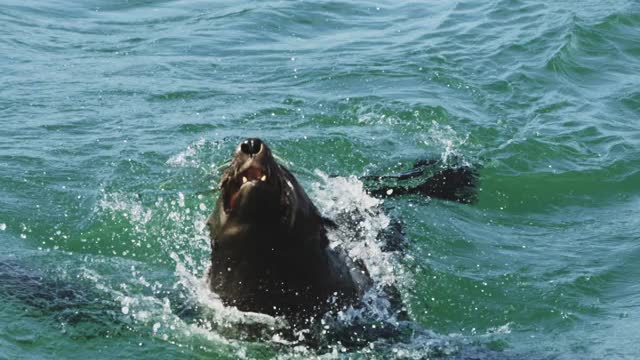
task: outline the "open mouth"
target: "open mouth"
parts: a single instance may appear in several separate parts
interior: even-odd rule
[[[252,166],[238,174],[233,181],[229,183],[224,191],[224,211],[229,214],[235,207],[237,198],[242,188],[246,186],[254,186],[260,183],[267,181],[267,174],[265,170],[258,167]]]

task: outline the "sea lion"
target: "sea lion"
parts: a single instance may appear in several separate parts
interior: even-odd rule
[[[208,276],[210,289],[219,296],[226,305],[234,306],[243,311],[250,311],[301,319],[324,313],[331,308],[338,308],[357,303],[371,283],[365,268],[350,259],[343,250],[330,248],[326,228],[331,222],[323,217],[291,172],[275,160],[269,147],[260,139],[252,138],[239,143],[228,168],[224,171],[220,185],[221,192],[215,209],[208,221],[212,248],[211,265]]]
[[[327,227],[335,227],[336,223],[323,217],[291,172],[276,161],[269,147],[260,139],[252,138],[244,141],[237,146],[230,164],[223,173],[220,185],[221,192],[214,211],[208,220],[212,248],[211,265],[208,275],[209,288],[220,297],[224,304],[234,306],[241,310],[284,316],[291,319],[304,319],[325,313],[332,308],[337,309],[359,303],[363,294],[373,283],[361,261],[353,261],[341,247],[330,248],[327,236]],[[418,161],[409,173],[362,177],[363,181],[373,181],[374,188],[368,190],[370,195],[382,197],[413,194],[466,203],[474,203],[477,171],[467,166],[452,168],[433,160]],[[381,235],[388,238],[382,241],[390,251],[401,249],[404,238],[400,224],[397,220]],[[395,307],[401,308],[398,292],[392,285],[383,292],[395,303]],[[410,180],[411,184],[401,184],[405,180]]]

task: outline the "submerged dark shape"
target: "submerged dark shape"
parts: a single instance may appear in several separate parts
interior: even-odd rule
[[[128,323],[123,318],[119,305],[114,301],[90,286],[81,283],[65,281],[51,276],[45,272],[14,260],[0,257],[0,299],[3,304],[12,302],[15,307],[23,309],[22,316],[44,317],[60,328],[63,333],[76,339],[87,339],[114,335],[127,332]]]
[[[369,176],[363,177],[363,180],[375,181],[382,185],[369,191],[372,196],[383,197],[389,197],[414,194],[418,195],[463,203],[475,203],[477,200],[477,194],[476,189],[478,181],[478,170],[469,166],[444,166],[437,160],[429,160],[417,161],[411,170],[405,173],[379,176]],[[412,185],[400,185],[397,181],[406,181],[421,178],[424,180]],[[396,184],[383,184],[388,180],[396,181]],[[429,176],[425,178],[428,173]]]
[[[353,262],[342,249],[330,249],[325,227],[331,223],[324,219],[295,178],[286,168],[276,162],[268,146],[259,139],[248,139],[237,147],[230,165],[224,172],[221,182],[221,192],[216,208],[208,221],[212,243],[212,265],[209,272],[209,282],[211,290],[220,296],[225,304],[234,306],[243,311],[250,311],[301,319],[323,313],[332,308],[339,308],[358,302],[371,281],[364,267]]]

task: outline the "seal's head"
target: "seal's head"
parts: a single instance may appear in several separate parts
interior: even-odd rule
[[[251,138],[242,142],[237,146],[230,164],[223,174],[220,185],[221,191],[216,210],[210,222],[213,237],[219,244],[233,238],[235,242],[242,241],[246,246],[256,242],[258,247],[275,247],[284,246],[287,241],[300,237],[302,242],[309,241],[307,236],[299,236],[299,231],[320,232],[324,235],[319,213],[293,175],[283,166],[277,162],[268,146],[261,139]],[[253,238],[259,234],[260,240]],[[324,241],[318,245],[325,245]],[[288,236],[294,233],[297,236]]]
[[[359,297],[360,288],[354,279],[362,274],[351,275],[351,261],[329,248],[324,219],[295,177],[288,169],[277,162],[268,146],[258,138],[250,138],[239,144],[228,167],[224,172],[220,184],[221,190],[216,209],[208,221],[212,244],[212,265],[209,272],[209,287],[219,295],[225,304],[233,305],[244,311],[254,311],[273,314],[302,314],[318,313],[330,304],[329,299],[337,296],[340,300],[335,303],[347,303]]]
[[[238,145],[230,165],[224,172],[220,186],[222,193],[222,209],[227,216],[240,217],[258,215],[257,212],[275,201],[279,201],[280,184],[277,176],[280,169],[267,145],[257,138],[252,138],[244,141]]]

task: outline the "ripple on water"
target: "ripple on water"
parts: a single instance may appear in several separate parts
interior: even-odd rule
[[[164,357],[269,358],[348,357],[370,358],[443,356],[458,349],[453,358],[495,358],[494,354],[464,352],[474,341],[500,349],[551,351],[559,358],[633,358],[638,353],[637,240],[639,114],[640,14],[636,1],[537,2],[532,0],[510,0],[371,3],[360,1],[345,3],[292,2],[98,1],[89,2],[5,2],[0,9],[0,59],[3,83],[0,92],[0,237],[12,270],[1,273],[0,347],[7,358],[36,357]],[[377,283],[397,282],[416,321],[444,336],[411,328],[412,341],[381,340],[355,350],[331,341],[320,351],[266,330],[259,342],[242,336],[240,328],[261,324],[269,328],[277,319],[259,318],[224,307],[205,287],[209,245],[204,222],[213,205],[220,168],[239,140],[250,135],[269,139],[328,214],[357,213],[361,224],[331,237],[371,264]],[[353,176],[406,170],[416,159],[444,157],[482,165],[479,203],[470,207],[409,197],[372,205]],[[381,206],[404,221],[410,250],[399,260],[379,252],[373,234],[394,218],[377,210]],[[384,314],[385,304],[373,291],[369,310]],[[50,298],[70,284],[82,296]],[[13,288],[11,301],[6,296],[10,284],[44,285]],[[356,319],[356,312],[348,312],[338,322]],[[364,235],[367,247],[351,239]]]

